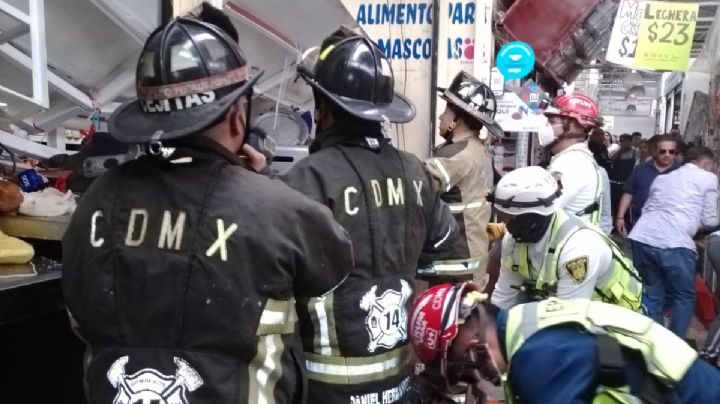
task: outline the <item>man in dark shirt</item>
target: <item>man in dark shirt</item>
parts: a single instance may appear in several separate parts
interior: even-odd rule
[[[653,181],[658,175],[668,173],[681,165],[674,160],[677,153],[677,141],[667,135],[658,136],[655,146],[652,150],[652,159],[648,161],[642,162],[636,166],[625,183],[623,190],[624,192],[620,200],[615,221],[615,229],[622,235],[626,237],[627,233],[625,219],[625,215],[632,205],[630,225],[637,222],[648,196],[649,188]]]
[[[619,138],[620,149],[615,154],[612,159],[612,168],[609,174],[611,183],[612,205],[613,215],[618,218],[617,211],[618,206],[626,182],[633,170],[636,164],[636,152],[633,146],[633,138],[628,134],[622,134]]]

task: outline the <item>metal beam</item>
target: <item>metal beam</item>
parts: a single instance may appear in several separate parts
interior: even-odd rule
[[[21,24],[12,28],[0,33],[0,44],[5,43],[29,32],[31,28],[26,24]]]
[[[143,44],[151,32],[150,30],[143,28],[143,24],[138,21],[129,21],[128,18],[133,16],[121,9],[123,3],[116,0],[90,0],[92,4],[93,4],[127,34],[139,44]],[[149,1],[147,5],[156,5],[160,8],[160,2],[156,1]]]
[[[52,72],[47,71],[47,80],[53,87],[56,90],[79,106],[89,109],[93,109],[93,103],[89,96]],[[9,44],[2,44],[0,47],[0,56],[4,56],[9,60],[16,63],[16,64],[29,70],[33,68],[33,63],[31,58]]]
[[[30,22],[31,49],[32,57],[33,93],[33,98],[41,105],[45,108],[49,108],[49,95],[47,75],[47,51],[45,33],[45,23],[44,0],[29,0]]]
[[[0,141],[1,143],[15,152],[24,156],[28,156],[36,158],[48,158],[54,155],[59,154],[66,153],[66,151],[46,146],[7,132],[0,130]]]
[[[30,16],[3,0],[0,0],[0,11],[8,15],[16,20],[28,25],[30,24],[31,20]]]
[[[45,131],[50,130],[61,124],[65,121],[78,115],[85,110],[73,104],[69,101],[63,100],[62,101],[49,110],[42,112],[27,119],[24,122],[40,131]]]
[[[130,89],[132,89],[135,83],[136,67],[136,62],[137,58],[133,53],[133,57],[129,57],[111,72],[102,82],[106,84],[102,88],[98,90],[96,97],[96,104],[102,108],[106,104],[113,101],[117,96]]]

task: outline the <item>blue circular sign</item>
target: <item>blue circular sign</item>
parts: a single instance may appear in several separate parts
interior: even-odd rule
[[[535,54],[532,48],[526,43],[519,41],[506,43],[499,51],[497,57],[497,66],[499,70],[503,75],[506,80],[523,78],[531,72],[535,63]]]

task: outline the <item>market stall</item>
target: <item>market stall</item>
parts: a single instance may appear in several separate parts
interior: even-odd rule
[[[82,359],[84,346],[70,329],[62,297],[62,239],[76,205],[91,182],[110,168],[141,155],[141,148],[116,143],[107,132],[107,119],[118,106],[134,97],[135,64],[145,39],[165,17],[198,15],[202,1],[88,0],[0,0],[0,196],[0,360],[7,371],[0,380],[3,402],[82,402]],[[304,82],[296,80],[295,70],[304,50],[319,44],[325,36],[342,24],[353,26],[354,20],[339,0],[308,0],[297,4],[279,0],[252,1],[210,1],[224,10],[239,33],[240,45],[253,65],[264,69],[264,74],[255,87],[254,121],[276,140],[281,168],[291,154],[296,160],[305,155],[312,128],[309,112],[313,105],[312,92]],[[47,380],[42,389],[36,389],[39,373]]]

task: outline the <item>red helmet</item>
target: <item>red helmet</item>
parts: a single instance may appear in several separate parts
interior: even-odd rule
[[[601,126],[599,119],[599,109],[597,103],[589,97],[580,93],[574,93],[569,95],[564,95],[556,98],[554,102],[554,106],[545,110],[544,114],[547,116],[566,116],[574,119],[582,126],[587,129],[597,128]]]
[[[433,364],[439,359],[445,359],[450,345],[458,333],[458,321],[461,302],[464,292],[477,291],[477,287],[471,282],[466,282],[458,285],[441,284],[428,289],[416,299],[413,306],[410,323],[410,331],[411,343],[419,360],[426,364]]]

